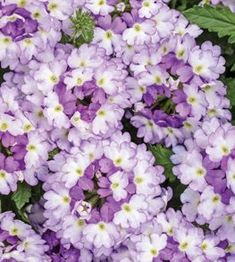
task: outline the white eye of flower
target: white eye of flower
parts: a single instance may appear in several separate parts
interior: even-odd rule
[[[57,3],[52,3],[54,2],[48,4],[48,10],[51,11],[56,11],[54,10],[58,9],[58,7],[59,7]]]
[[[97,85],[100,87],[103,87],[106,82],[106,79],[103,77],[97,81]]]
[[[68,204],[70,201],[70,197],[68,196],[64,196],[63,195],[62,200],[64,204]]]
[[[149,7],[150,5],[151,4],[147,1],[145,1],[141,4],[145,7]]]
[[[25,124],[23,127],[24,132],[28,132],[32,130],[32,125],[30,124]]]
[[[189,245],[187,241],[185,241],[181,243],[179,247],[181,251],[183,251],[187,250],[187,249]]]
[[[134,27],[135,32],[141,32],[142,30],[142,28],[140,24],[135,24]]]
[[[221,149],[224,155],[228,155],[230,152],[230,150],[228,146],[224,145],[223,146],[222,144]]]
[[[161,84],[162,82],[161,77],[157,75],[156,77],[155,75],[155,83],[157,84]]]
[[[200,65],[195,66],[194,68],[194,72],[198,74],[202,73],[202,72],[204,68],[204,66],[200,64]]]
[[[9,127],[8,123],[4,122],[2,124],[1,122],[0,129],[0,130],[4,132],[8,130]]]
[[[41,14],[39,10],[37,10],[37,11],[33,13],[33,17],[36,19],[40,18],[41,16]]]
[[[195,104],[197,100],[196,99],[194,96],[190,96],[189,98],[188,96],[187,102],[190,104]]]
[[[75,171],[78,176],[81,177],[83,176],[83,170],[81,168],[77,168]]]
[[[104,223],[99,223],[98,225],[98,229],[101,231],[105,231],[106,229],[106,227]]]
[[[150,249],[150,254],[154,257],[158,255],[158,253],[157,249],[153,248]]]
[[[0,172],[0,180],[3,179],[5,179],[6,175],[6,174],[2,169]]]
[[[138,176],[136,176],[134,181],[135,181],[136,184],[141,184],[145,181],[144,180],[142,177]]]
[[[130,213],[132,210],[131,206],[128,204],[124,204],[123,203],[122,208],[126,213]]]
[[[196,171],[196,175],[200,177],[205,175],[205,170],[202,168],[198,168]]]
[[[79,228],[82,228],[85,224],[84,220],[80,219],[78,219],[77,224]]]
[[[110,31],[107,31],[105,34],[105,38],[109,40],[112,39],[113,35],[112,31],[108,30]]]
[[[103,110],[99,110],[97,113],[97,115],[101,116],[99,117],[104,117],[106,114],[107,113]]]
[[[116,189],[121,186],[120,185],[120,184],[116,182],[114,183],[112,183],[111,186],[112,189]]]
[[[104,0],[99,0],[98,3],[99,6],[102,6],[106,4],[106,1]]]
[[[82,85],[83,83],[83,79],[79,77],[78,79],[77,77],[77,81],[76,81],[78,86]]]
[[[183,49],[179,50],[177,53],[177,57],[179,58],[184,56],[185,52],[185,50]]]
[[[58,113],[62,112],[63,110],[63,109],[62,105],[57,105],[54,109],[55,112]]]
[[[121,164],[123,160],[120,156],[119,158],[118,158],[114,161],[117,166],[121,165]]]
[[[19,1],[18,2],[18,6],[21,7],[25,7],[27,3],[27,0],[21,0]]]
[[[37,147],[35,145],[31,144],[30,144],[28,145],[27,145],[26,149],[28,150],[26,151],[32,152],[37,150]]]
[[[11,38],[9,37],[3,37],[5,38],[1,38],[0,40],[5,46],[9,46],[12,42]]]
[[[85,60],[81,60],[80,63],[79,67],[80,66],[81,67],[86,67],[87,64]]]
[[[170,236],[172,236],[174,232],[173,228],[171,227],[170,227],[167,232]]]
[[[204,252],[208,247],[207,242],[206,244],[205,242],[201,244],[201,248]]]
[[[17,235],[19,232],[18,228],[14,227],[10,230],[11,234],[12,235],[14,236]]]
[[[49,79],[51,82],[55,84],[58,83],[58,79],[59,80],[57,76],[55,75],[51,75]]]
[[[207,112],[210,117],[218,115],[217,114],[217,110],[215,109],[209,109],[208,112]]]

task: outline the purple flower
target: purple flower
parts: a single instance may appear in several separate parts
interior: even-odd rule
[[[32,36],[38,29],[38,22],[35,20],[31,18],[31,14],[26,9],[17,7],[17,5],[14,4],[3,6],[1,8],[1,12],[3,16],[0,18],[4,21],[1,25],[0,30],[4,35],[11,37],[15,41],[19,41],[25,38],[28,38]]]

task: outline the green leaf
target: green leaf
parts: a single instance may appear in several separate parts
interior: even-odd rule
[[[36,186],[32,187],[31,188],[32,191],[30,192],[32,192],[31,197],[31,203],[35,203],[39,201],[44,193],[42,186],[42,183],[38,183]]]
[[[206,29],[211,32],[216,32],[220,38],[221,37],[227,36],[229,37],[228,41],[230,42],[228,43],[235,43],[235,14],[230,11],[231,10],[226,7],[222,6],[213,7],[208,5],[206,5],[202,7],[196,6],[183,12],[184,15],[192,22],[204,29]]]
[[[233,64],[233,65],[230,70],[230,71],[234,72],[235,70],[235,64]]]
[[[54,159],[55,156],[59,153],[60,153],[61,150],[57,147],[58,148],[54,148],[52,151],[48,152],[48,160],[50,160]]]
[[[158,164],[164,167],[164,173],[167,179],[169,179],[170,182],[174,182],[176,179],[176,178],[172,171],[173,165],[173,164],[170,159],[172,152],[170,149],[166,148],[159,144],[157,145],[151,146],[150,149],[154,156],[156,160],[156,164]]]
[[[231,106],[235,106],[235,78],[227,78],[223,77],[222,80],[227,87],[227,97],[229,98]]]
[[[31,187],[27,184],[23,182],[23,183],[18,184],[17,191],[13,193],[11,198],[14,202],[19,211],[21,209],[26,205],[24,204],[28,203],[31,196]]]
[[[62,36],[61,43],[65,44],[67,43],[72,44],[77,47],[79,47],[83,44],[85,43],[89,43],[93,40],[94,34],[95,24],[94,19],[88,12],[84,12],[84,11],[80,9],[75,12],[75,15],[70,18],[72,24],[71,28],[73,32],[71,36],[67,35],[63,33]]]
[[[173,191],[173,195],[172,199],[168,202],[168,208],[171,207],[175,209],[176,210],[180,209],[182,206],[182,204],[180,198],[181,194],[184,192],[187,187],[186,185],[181,184],[180,180],[176,179],[174,183],[175,184],[171,184],[171,187]]]

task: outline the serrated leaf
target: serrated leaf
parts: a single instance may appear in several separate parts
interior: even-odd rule
[[[174,182],[176,178],[172,172],[173,164],[170,159],[172,152],[170,149],[166,148],[159,144],[157,145],[151,146],[150,149],[154,156],[156,160],[156,164],[158,164],[164,167],[164,175],[168,178],[170,182]]]
[[[206,29],[211,32],[216,32],[220,38],[221,37],[227,36],[229,37],[228,41],[230,42],[228,43],[235,43],[235,14],[231,12],[229,8],[222,6],[213,7],[211,6],[206,5],[202,7],[196,6],[183,12],[183,13],[191,22],[196,24],[201,27],[201,28]]]
[[[23,182],[18,184],[17,191],[13,193],[11,198],[14,202],[19,211],[21,209],[22,209],[26,203],[28,203],[31,196],[31,187],[25,183]]]

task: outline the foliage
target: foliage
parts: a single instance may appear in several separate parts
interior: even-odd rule
[[[93,18],[88,12],[84,12],[80,8],[71,19],[72,24],[71,28],[72,32],[72,36],[68,36],[68,35],[64,33],[61,40],[62,43],[68,43],[72,44],[77,47],[79,47],[83,44],[85,43],[89,43],[93,40],[94,34],[95,23]]]
[[[206,29],[210,32],[215,32],[217,33],[219,37],[223,37],[227,35],[229,43],[235,43],[235,14],[231,12],[228,8],[219,6],[218,7],[214,7],[205,5],[206,6],[200,7],[202,6],[196,6],[192,8],[185,11],[184,10],[184,15],[192,22],[200,26],[201,28]]]
[[[158,164],[164,167],[164,174],[166,177],[170,182],[174,182],[176,178],[172,172],[173,164],[170,159],[172,152],[170,149],[164,147],[160,144],[156,144],[158,145],[150,146],[151,153],[152,152],[155,157],[156,161],[156,164]]]

